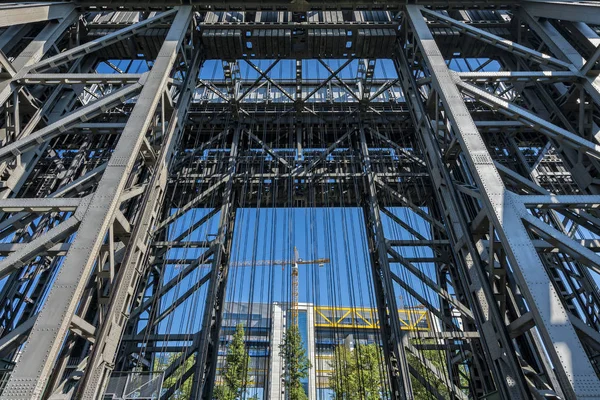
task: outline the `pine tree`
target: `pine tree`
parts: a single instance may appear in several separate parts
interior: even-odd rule
[[[305,350],[298,326],[292,324],[291,326],[287,328],[280,348],[280,354],[284,361],[285,365],[285,371],[284,376],[287,395],[288,400],[309,400],[300,380],[307,378],[309,369],[312,367]]]
[[[238,324],[232,340],[227,348],[227,354],[223,371],[223,383],[215,388],[214,393],[214,398],[218,400],[233,400],[240,399],[245,390],[250,360],[249,355],[246,349],[244,340],[245,336],[244,329],[242,324]]]

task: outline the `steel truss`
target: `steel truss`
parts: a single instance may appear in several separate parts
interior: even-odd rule
[[[465,2],[434,0],[413,5],[391,1],[386,6],[364,2],[259,3],[194,1],[184,7],[164,1],[137,2],[124,0],[118,2],[81,2],[0,5],[0,179],[0,278],[0,356],[10,365],[1,399],[94,399],[102,397],[114,370],[152,371],[156,355],[166,348],[179,356],[164,372],[165,379],[178,377],[161,397],[167,399],[190,381],[194,398],[211,398],[215,378],[235,216],[242,201],[276,207],[328,206],[333,199],[362,209],[368,241],[391,397],[411,399],[415,379],[435,398],[444,398],[430,378],[443,383],[453,398],[600,398],[600,293],[596,282],[600,267],[600,76],[600,7],[592,2],[542,0]],[[440,324],[441,330],[419,335],[403,330],[397,312],[397,290],[416,298]],[[158,327],[180,304],[203,292],[201,330],[164,334]],[[222,79],[206,79],[199,73],[207,60],[221,60]],[[444,350],[448,361],[443,371],[422,354],[427,349]],[[190,211],[203,215],[174,238],[169,233]],[[317,79],[303,69],[303,59],[315,59],[328,76]],[[396,77],[383,79],[375,71],[381,59],[392,59]],[[383,227],[382,219],[412,235],[412,240],[394,240]],[[190,247],[203,250],[188,259],[169,259],[169,250]],[[427,227],[428,238],[397,214],[401,208]],[[205,228],[217,233],[206,241],[191,241],[189,233]],[[403,274],[419,280],[435,300],[415,291]],[[403,256],[402,248],[427,247],[433,255]],[[278,78],[272,73],[285,62],[293,66],[290,76]],[[178,282],[192,279],[190,286],[170,297]],[[422,272],[423,263],[435,264],[435,277]],[[165,267],[177,267],[177,274],[165,281]],[[254,71],[256,78],[241,77],[241,67]],[[419,359],[422,369],[408,364],[408,358]],[[356,75],[348,79],[348,69],[357,65]],[[113,60],[130,60],[125,69]],[[342,153],[347,163],[334,161]]]

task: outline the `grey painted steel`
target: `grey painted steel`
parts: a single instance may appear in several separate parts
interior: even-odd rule
[[[45,119],[46,124],[50,124],[60,119],[64,112],[67,112],[73,109],[74,105],[69,104],[77,95],[81,93],[82,88],[77,88],[66,96],[61,96],[63,86],[57,86],[51,93],[44,103],[35,113],[24,128],[20,131],[20,138],[23,138],[31,134],[41,121]],[[43,154],[47,148],[48,142],[45,143],[30,151],[23,154],[20,158],[20,166],[9,172],[10,176],[7,180],[7,189],[0,194],[0,197],[5,198],[15,194],[20,190],[34,168],[35,164]],[[71,69],[80,68],[87,68],[94,59],[91,59],[82,64],[78,62],[71,66]],[[8,163],[0,163],[0,172],[7,173]]]
[[[16,72],[12,64],[8,58],[2,53],[0,53],[0,63],[5,72],[9,74],[11,78],[12,77],[16,74]]]
[[[15,79],[15,83],[25,85],[43,84],[47,85],[70,84],[77,84],[81,83],[88,84],[133,84],[138,82],[142,76],[142,74],[100,74],[96,73],[80,74],[54,74],[50,73],[46,74],[41,74],[29,73],[23,77]]]
[[[515,118],[530,126],[536,130],[551,137],[556,138],[578,149],[581,149],[584,153],[597,159],[600,159],[600,146],[567,130],[549,122],[542,118],[526,110],[473,85],[462,81],[456,75],[450,74],[451,78],[462,91],[472,96],[477,100],[502,112],[513,118]]]
[[[178,8],[179,9],[141,93],[95,193],[90,200],[90,204],[81,220],[81,226],[73,242],[45,303],[36,320],[20,358],[2,394],[2,398],[13,399],[40,399],[44,392],[55,360],[59,352],[70,325],[72,317],[89,275],[96,262],[96,257],[119,205],[119,200],[130,172],[137,158],[144,138],[160,99],[166,87],[170,72],[184,38],[188,30],[191,17],[191,6]]]
[[[103,394],[112,371],[120,339],[123,333],[133,298],[129,294],[135,289],[148,266],[147,251],[152,236],[154,224],[159,217],[160,206],[164,198],[169,169],[171,165],[175,147],[183,130],[186,116],[201,62],[200,52],[196,51],[184,84],[185,89],[180,95],[176,110],[169,124],[160,156],[156,163],[156,170],[143,199],[144,207],[139,221],[132,236],[138,239],[135,245],[130,247],[121,264],[120,276],[115,284],[113,299],[108,310],[105,323],[101,326],[98,336],[98,343],[90,357],[89,366],[79,388],[78,398],[94,400]]]
[[[546,82],[569,81],[576,81],[580,78],[579,74],[568,71],[498,71],[496,72],[457,72],[456,75],[466,81],[473,81],[478,83],[489,82],[522,82],[535,81]]]
[[[29,71],[36,72],[40,72],[44,70],[56,67],[93,52],[130,37],[168,20],[175,14],[176,10],[169,10],[139,23],[133,24],[97,39],[73,48],[37,63],[29,66]]]
[[[108,109],[115,107],[121,104],[126,100],[135,96],[142,90],[142,84],[136,83],[116,91],[98,100],[80,108],[67,115],[63,118],[25,137],[5,146],[0,149],[0,161],[4,161],[20,154],[35,147],[48,140],[89,119],[102,114]]]
[[[70,245],[69,243],[60,243],[46,249],[41,253],[44,254],[65,255]],[[24,247],[28,244],[16,243],[6,243],[4,244],[0,244],[0,254],[6,256],[13,252],[17,251]]]
[[[15,25],[32,23],[62,18],[74,9],[74,5],[55,2],[51,4],[36,3],[28,4],[21,4],[15,3],[8,5],[0,6],[0,28]]]
[[[444,218],[446,222],[448,234],[452,241],[452,246],[458,254],[459,266],[457,273],[460,278],[458,285],[467,303],[471,306],[477,327],[483,340],[481,348],[484,357],[489,360],[490,371],[503,398],[527,398],[529,394],[528,387],[515,354],[513,351],[497,352],[498,344],[503,348],[510,349],[512,344],[505,328],[504,318],[500,313],[496,304],[495,294],[487,283],[488,279],[481,264],[479,251],[471,240],[465,239],[471,227],[460,208],[456,193],[452,191],[453,180],[445,166],[438,147],[435,142],[435,134],[430,123],[420,123],[418,129],[426,151],[426,159],[437,189],[435,193],[443,207]],[[417,121],[426,120],[427,116],[408,62],[400,47],[396,64],[398,73],[407,94],[407,101],[410,106],[413,120]]]
[[[527,195],[519,197],[525,206],[530,206],[536,208],[568,207],[595,208],[600,208],[600,196],[596,195]]]
[[[374,285],[382,337],[384,341],[383,347],[385,352],[387,368],[391,383],[392,398],[405,399],[413,399],[413,392],[405,346],[407,340],[406,335],[402,332],[393,283],[392,274],[388,260],[387,253],[388,252],[380,212],[380,208],[377,196],[377,186],[373,173],[367,144],[363,127],[359,127],[359,142],[362,159],[367,177],[367,190],[364,213],[367,226],[367,235],[370,241]]]
[[[407,4],[407,0],[391,0],[384,3],[373,0],[315,0],[308,2],[302,2],[290,0],[263,0],[259,2],[251,2],[240,0],[190,0],[190,4],[196,6],[201,10],[214,10],[218,11],[234,9],[249,10],[279,10],[286,9],[290,11],[325,10],[345,9],[343,10],[366,9],[400,11]],[[531,4],[541,16],[560,19],[559,15],[564,15],[564,19],[593,23],[597,7],[593,0],[464,0],[420,0],[419,5],[444,8],[489,7],[507,6],[526,4]],[[77,0],[76,5],[94,7],[105,6],[110,9],[121,8],[143,9],[150,8],[160,9],[170,6],[176,6],[182,3],[178,0],[122,0],[117,2],[113,0]],[[547,10],[547,8],[555,8],[558,10]],[[56,2],[56,0],[48,0],[48,2]]]
[[[12,63],[14,68],[17,72],[16,77],[23,73],[23,70],[28,67],[39,61],[54,44],[58,38],[72,23],[76,21],[77,13],[73,10],[68,10],[58,22],[49,22],[40,33],[19,55]]]
[[[465,316],[473,320],[473,313],[466,307],[455,299],[424,273],[417,267],[410,262],[393,248],[388,247],[387,252],[394,258],[395,262],[401,263],[405,268],[416,276],[441,297],[450,303],[460,312]]]
[[[566,257],[569,263],[580,262],[583,268],[589,268],[599,272],[600,258],[597,253],[599,246],[597,240],[572,239],[563,228],[562,232],[531,213],[556,213],[584,227],[588,226],[597,233],[599,224],[592,210],[600,206],[597,196],[552,195],[537,182],[492,159],[486,151],[476,127],[492,136],[504,130],[508,136],[515,132],[540,131],[557,142],[569,145],[559,149],[598,158],[600,146],[568,129],[564,129],[544,117],[465,82],[488,83],[508,82],[529,87],[541,83],[546,87],[558,87],[564,83],[582,83],[591,98],[599,105],[598,77],[583,62],[583,58],[554,27],[563,23],[544,21],[545,17],[581,21],[596,19],[598,6],[592,3],[578,1],[527,0],[525,8],[533,16],[523,19],[548,46],[555,58],[488,32],[494,24],[469,24],[457,20],[460,11],[451,18],[435,11],[409,7],[412,22],[418,26],[416,34],[425,39],[425,55],[433,74],[433,85],[442,96],[445,112],[449,114],[453,130],[461,140],[463,153],[478,182],[479,189],[463,186],[453,181],[445,161],[436,159],[439,149],[432,142],[433,134],[428,123],[432,122],[422,109],[417,114],[411,109],[413,123],[426,143],[427,157],[425,161],[418,159],[412,160],[420,165],[427,164],[429,172],[383,173],[371,173],[369,177],[380,188],[418,214],[439,230],[458,233],[457,238],[423,241],[418,246],[430,246],[435,251],[437,244],[452,245],[447,249],[442,246],[443,252],[454,253],[462,260],[460,279],[453,283],[468,286],[462,290],[461,299],[455,298],[431,278],[423,274],[412,263],[419,258],[404,258],[387,245],[414,245],[394,240],[385,245],[386,254],[382,259],[384,263],[399,262],[436,293],[440,300],[460,310],[463,322],[470,323],[473,319],[478,331],[424,333],[420,338],[429,337],[441,341],[445,338],[474,339],[473,349],[479,349],[489,368],[482,370],[485,379],[492,379],[498,383],[500,395],[506,398],[525,398],[529,396],[554,395],[540,386],[534,388],[531,379],[532,369],[525,364],[520,367],[521,356],[513,350],[536,352],[543,360],[537,366],[538,370],[562,398],[580,397],[597,398],[598,381],[575,334],[576,329],[587,350],[600,348],[600,338],[593,317],[583,316],[585,323],[573,309],[568,310],[571,293],[559,293],[551,287],[550,282],[558,286],[564,283],[561,279],[551,275],[548,264],[542,265],[536,251],[543,252],[542,258],[553,253]],[[280,164],[279,172],[256,174],[238,173],[225,176],[210,176],[212,185],[177,212],[160,222],[159,210],[165,206],[161,197],[168,184],[170,167],[175,169],[216,142],[224,139],[230,131],[226,130],[187,154],[177,158],[169,150],[156,156],[151,149],[151,145],[138,142],[147,129],[148,119],[155,114],[157,100],[162,94],[170,68],[157,60],[150,75],[77,73],[91,69],[76,67],[79,61],[92,59],[92,51],[103,49],[108,52],[110,46],[154,27],[162,29],[171,25],[172,32],[178,28],[170,23],[177,10],[168,11],[148,20],[128,26],[122,23],[114,24],[120,29],[116,32],[68,50],[38,62],[52,47],[69,30],[70,39],[77,38],[75,22],[79,14],[72,4],[40,5],[35,4],[31,15],[23,17],[42,22],[51,19],[37,36],[16,58],[5,77],[15,75],[0,83],[0,100],[9,100],[17,87],[22,90],[21,108],[27,105],[29,87],[40,91],[42,85],[57,85],[56,97],[68,85],[74,88],[92,84],[131,85],[122,89],[125,93],[134,87],[138,90],[125,97],[112,94],[60,118],[62,107],[56,107],[56,115],[45,121],[42,112],[36,113],[18,140],[0,149],[0,157],[4,168],[16,158],[24,159],[29,166],[38,161],[44,150],[50,148],[47,141],[63,133],[77,132],[80,137],[91,137],[90,132],[98,134],[117,133],[124,129],[123,136],[108,166],[103,164],[45,198],[24,198],[0,200],[0,213],[15,212],[12,216],[0,222],[0,234],[5,238],[36,218],[33,214],[58,211],[69,212],[79,210],[74,215],[42,235],[19,243],[0,244],[0,254],[7,257],[0,261],[0,278],[14,271],[16,277],[20,267],[29,266],[28,261],[40,256],[68,256],[56,283],[50,294],[49,302],[39,316],[32,316],[23,321],[0,340],[0,355],[8,354],[24,341],[31,329],[31,337],[12,377],[4,397],[20,399],[40,397],[46,381],[50,390],[64,387],[64,382],[54,382],[62,378],[62,372],[70,351],[75,335],[70,335],[64,349],[58,352],[68,329],[87,340],[96,344],[92,350],[87,352],[90,358],[79,365],[74,374],[85,373],[75,396],[92,400],[101,395],[112,370],[121,335],[124,329],[129,305],[134,301],[131,297],[142,275],[157,266],[146,258],[149,244],[159,251],[154,254],[163,254],[169,247],[178,245],[178,241],[153,241],[151,225],[164,228],[188,210],[196,207],[209,197],[225,191],[233,192],[228,186],[244,182],[258,183],[267,178],[280,179],[294,175],[311,180],[316,173],[323,179],[365,179],[364,172],[350,173],[346,172],[326,173],[318,172],[328,155],[354,132],[344,135],[312,161],[289,172],[291,164],[249,130],[242,131]],[[536,61],[537,66],[566,69],[570,71],[519,71],[447,73],[443,66],[444,62],[428,32],[421,13],[439,20],[431,24],[437,28],[447,24],[473,37],[527,59]],[[340,78],[339,72],[324,64],[330,75],[324,81],[308,80],[280,80],[268,76],[255,65],[250,64],[261,76],[256,80],[236,80],[245,96],[267,86],[287,91],[282,97],[292,108],[294,98],[302,100],[302,87],[315,95],[314,86],[329,87],[347,91],[346,95],[357,101],[344,103],[341,107],[352,109],[370,93],[364,89],[365,82]],[[120,265],[118,280],[112,282],[108,312],[100,311],[97,328],[90,325],[72,307],[80,299],[82,305],[94,298],[88,294],[80,295],[91,273],[96,258],[109,257],[112,270]],[[211,310],[209,328],[197,333],[193,345],[168,347],[182,353],[181,360],[186,359],[197,351],[199,362],[186,374],[189,378],[195,372],[195,390],[207,396],[212,389],[216,351],[215,339],[221,312]],[[429,176],[435,181],[437,201],[442,210],[446,226],[398,193],[388,187],[385,182],[399,177],[418,178]],[[369,8],[401,10],[406,2],[395,1],[384,4],[370,1],[296,2],[291,6],[287,1],[243,2],[210,2],[202,0],[193,0],[200,10],[209,4],[224,7],[237,4],[248,9],[277,5],[298,11],[332,5],[350,8],[363,5]],[[510,267],[516,271],[517,280],[511,275],[503,293],[493,293],[487,285],[487,277],[480,259],[487,257],[486,253],[499,246],[509,250]],[[186,119],[195,112],[194,123],[204,124],[203,116],[198,117],[198,102],[191,105],[192,110],[188,110],[191,94],[190,80],[185,83],[175,80],[172,84],[187,87],[184,99],[179,98],[168,129],[158,124],[154,128],[162,131],[157,137],[169,146],[176,142],[183,128],[191,119]],[[465,218],[453,192],[483,200],[485,209],[489,211],[501,240],[481,240],[477,230],[486,226],[485,213],[480,213],[472,227],[464,226]],[[128,123],[120,122],[83,122],[92,117],[102,115],[107,109],[101,101],[110,101],[110,106],[121,105],[125,99],[137,95],[141,89],[142,94]],[[206,300],[217,308],[223,296],[226,280],[215,280],[210,273],[168,306],[156,317],[159,322],[172,310],[188,298],[193,291],[205,283],[218,286]],[[520,296],[519,289],[525,293],[528,305],[533,307],[533,312],[524,312],[515,319],[504,320],[505,316],[497,309],[495,296]],[[472,121],[456,88],[488,105],[494,111],[486,117],[492,119],[499,113],[510,117],[510,121]],[[141,153],[147,156],[146,162],[154,174],[146,188],[141,182],[123,191],[123,179],[127,178],[134,158]],[[421,100],[416,95],[416,85],[400,78],[387,81],[372,81],[371,100],[391,87],[398,89],[399,80],[412,108]],[[191,263],[180,272],[180,277],[184,277],[196,268],[207,268],[210,257],[220,253],[226,256],[227,251],[219,248],[212,242],[186,242],[186,247],[210,247],[199,260],[184,260]],[[117,253],[114,248],[108,253],[102,248],[114,246],[114,241],[102,244],[108,228],[112,232],[120,230],[124,240],[130,244],[121,264],[113,259]],[[401,286],[441,320],[447,317],[443,312],[412,288],[397,275],[391,273],[391,279]],[[52,198],[60,196],[73,196],[91,186],[105,169],[107,170],[93,199],[93,208],[87,209],[87,199],[65,198]],[[136,198],[137,195],[144,206],[130,223],[118,209],[121,202]],[[492,1],[474,2],[431,0],[418,3],[436,6],[471,7],[477,4],[491,6],[501,3]],[[367,130],[405,157],[415,158],[410,152],[366,126]],[[7,39],[11,35],[22,37],[24,31],[13,26],[0,35],[0,45],[10,49],[13,44]],[[225,94],[232,82],[200,82],[204,88]],[[307,103],[303,113],[314,119],[328,102]],[[499,173],[505,178],[506,185],[541,195],[518,196],[512,194],[501,184]],[[13,186],[13,178],[5,183],[10,189],[3,192],[2,197],[22,194],[22,183]],[[180,65],[194,75],[201,56],[196,49],[192,62],[186,57],[187,65]],[[28,71],[50,71],[74,60],[68,73],[31,73]],[[151,300],[145,300],[132,313],[132,319],[150,308]],[[224,102],[215,114],[232,111],[228,95],[222,95]],[[547,145],[532,168],[525,159],[522,165],[534,172],[548,150]],[[545,349],[531,338],[537,336],[537,331],[541,332],[551,360],[547,360]],[[74,244],[60,243],[79,228],[82,220],[86,224],[81,226]],[[398,339],[401,334],[385,334],[388,340],[401,349],[405,348]],[[176,283],[170,282],[157,292],[155,298],[159,300]],[[126,343],[141,342],[143,335],[126,335]],[[143,4],[162,8],[168,1],[150,0]],[[401,111],[390,111],[382,107],[386,116],[407,114],[406,107]],[[245,111],[241,102],[237,118],[245,114],[251,119],[251,106]],[[442,381],[450,385],[441,371],[426,365]],[[314,124],[299,112],[295,116],[292,111],[290,118]],[[531,341],[528,347],[521,342],[513,348],[511,344],[524,337]],[[213,266],[212,274],[222,274],[224,270],[218,263]],[[570,272],[570,277],[584,281],[585,276],[578,272]],[[411,373],[425,385],[427,380],[412,368]],[[565,362],[568,352],[578,359],[570,365]],[[32,128],[43,121],[48,125],[34,132]],[[91,29],[98,29],[111,24],[94,23]],[[35,356],[47,352],[49,360],[41,360]],[[373,107],[365,110],[368,114],[378,112],[374,102]],[[407,69],[400,75],[410,75],[409,64],[402,61]],[[222,28],[214,24],[208,27],[213,33]],[[102,3],[82,1],[84,7]],[[43,16],[44,9],[54,10],[52,15]],[[422,79],[419,84],[429,85],[432,79]],[[528,240],[530,232],[535,232],[537,240]],[[336,24],[322,24],[318,27],[335,28]],[[249,23],[250,29],[260,29],[260,25]],[[159,80],[155,78],[161,68],[165,69]],[[140,4],[123,0],[119,5]],[[172,49],[173,40],[161,50]],[[503,1],[510,7],[514,6],[516,1]],[[407,229],[412,229],[409,224],[396,221]],[[57,358],[56,369],[51,372],[50,367]],[[437,31],[436,40],[446,40]],[[113,217],[120,221],[110,228]],[[592,58],[598,55],[598,49],[591,51]],[[434,390],[429,388],[433,396],[442,397]],[[12,172],[14,177],[22,176],[18,170]],[[223,207],[235,207],[227,200]],[[478,243],[471,243],[468,236],[473,236]],[[373,27],[384,27],[385,24],[373,23]],[[278,91],[267,89],[270,96]],[[154,340],[160,340],[160,335],[151,336]],[[431,101],[431,107],[437,107],[436,101]],[[403,384],[409,384],[404,373]],[[177,389],[171,388],[166,394],[171,394]],[[575,290],[588,290],[590,285]],[[277,101],[269,102],[269,107],[273,107]],[[398,396],[407,391],[399,389]],[[563,395],[556,376],[564,390]],[[165,60],[162,52],[158,59]],[[300,22],[290,26],[303,26]],[[48,289],[50,284],[39,287]],[[515,291],[507,289],[511,284]],[[5,64],[9,59],[0,59]],[[591,308],[598,303],[589,303]],[[464,397],[458,392],[455,397]],[[203,114],[212,116],[210,111]],[[280,24],[276,28],[286,28]],[[159,349],[151,346],[147,349]]]
[[[531,27],[542,39],[547,46],[552,49],[556,54],[569,61],[573,64],[571,69],[579,72],[585,74],[583,70],[586,66],[584,63],[584,59],[568,40],[566,40],[558,30],[548,21],[540,21],[529,13],[528,8],[524,8],[521,14]],[[583,76],[583,87],[597,105],[600,106],[600,76],[597,74],[588,74]],[[596,132],[595,136],[598,136],[600,129],[596,124],[594,128]],[[596,46],[600,45],[596,39],[593,44]],[[600,14],[597,10],[596,14]]]
[[[194,5],[203,10],[217,10],[217,11],[234,9],[251,10],[278,10],[285,9],[291,11],[306,11],[314,9],[345,9],[349,10],[357,8],[399,11],[406,4],[406,0],[392,0],[382,3],[376,0],[313,0],[309,2],[289,0],[262,0],[258,2],[250,2],[242,0],[191,0],[190,4]],[[84,6],[106,6],[115,8],[132,7],[137,9],[150,7],[161,8],[167,6],[175,6],[181,4],[180,0],[142,0],[122,0],[117,3],[113,0],[79,0],[76,4]],[[434,6],[446,7],[448,6],[460,8],[464,6],[495,6],[513,4],[515,0],[427,0],[422,3]]]
[[[4,277],[11,272],[25,265],[45,249],[49,248],[59,241],[64,240],[70,235],[76,231],[81,222],[81,213],[75,215],[51,229],[46,233],[31,241],[8,256],[0,261],[0,277]]]
[[[59,211],[75,211],[81,203],[82,199],[78,198],[57,198],[53,199],[33,198],[13,198],[9,199],[0,199],[0,210],[7,212],[14,212],[25,211],[36,212]]]
[[[39,61],[44,55],[55,43],[55,42],[76,19],[77,15],[73,8],[66,8],[61,16],[62,18],[57,22],[49,22],[35,38],[12,62],[13,67],[16,72],[12,79],[16,78],[25,73],[25,69],[29,66]],[[12,80],[13,79],[0,82],[0,105],[3,105],[13,92]]]
[[[528,213],[523,213],[522,216],[524,222],[531,226],[547,241],[555,245],[566,253],[571,255],[575,259],[581,261],[597,273],[600,273],[600,256],[593,251],[585,247],[579,242],[574,241],[570,237],[545,223],[537,218]]]
[[[475,37],[480,40],[491,45],[518,55],[540,64],[547,64],[566,69],[570,69],[571,65],[550,55],[546,54],[540,52],[506,39],[482,29],[477,28],[456,20],[440,13],[423,8],[424,14],[449,25],[457,28],[462,32]]]
[[[532,310],[537,327],[541,334],[550,357],[556,369],[561,387],[567,396],[582,398],[592,398],[600,394],[600,382],[569,319],[568,314],[541,261],[522,221],[522,212],[523,204],[517,201],[506,189],[497,171],[449,70],[421,13],[422,7],[409,5],[406,10],[426,62],[430,70],[433,83],[463,149],[465,157],[481,190],[482,199],[489,217],[492,221],[504,245],[523,292]]]
[[[234,196],[233,187],[234,181],[233,176],[236,171],[241,131],[242,127],[238,126],[234,130],[229,157],[229,163],[222,198],[223,203],[221,207],[218,231],[213,243],[214,252],[209,279],[207,292],[207,300],[204,306],[201,329],[194,340],[199,346],[193,371],[191,394],[193,398],[211,399],[216,375],[218,351],[220,343],[220,332],[229,267],[229,258],[234,231],[235,217]]]
[[[600,17],[600,6],[596,1],[560,0],[528,0],[524,3],[524,7],[531,13],[536,16],[554,19],[587,23],[592,24],[597,24]]]

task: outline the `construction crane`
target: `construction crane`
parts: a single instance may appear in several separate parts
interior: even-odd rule
[[[329,258],[321,258],[313,260],[304,260],[300,258],[297,248],[294,247],[294,260],[268,260],[246,261],[235,262],[229,263],[230,267],[268,266],[280,265],[284,268],[287,264],[292,266],[291,271],[292,298],[291,305],[291,323],[296,326],[298,325],[298,312],[299,286],[298,279],[299,273],[298,269],[299,265],[318,265],[321,267],[331,262]]]

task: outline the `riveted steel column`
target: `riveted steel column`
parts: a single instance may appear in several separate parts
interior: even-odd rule
[[[134,298],[128,294],[134,293],[140,280],[148,267],[148,245],[152,238],[153,228],[160,215],[160,211],[165,194],[171,163],[174,156],[176,146],[184,129],[185,120],[196,83],[196,79],[202,62],[200,51],[196,49],[183,85],[184,89],[180,95],[178,104],[173,116],[170,121],[159,158],[156,163],[156,169],[143,200],[144,206],[121,266],[120,272],[113,291],[112,300],[104,322],[97,337],[96,345],[90,357],[85,375],[80,384],[76,398],[94,400],[103,394],[111,374],[119,343],[128,320],[127,316]]]
[[[215,379],[218,351],[220,343],[219,332],[221,327],[229,265],[229,259],[234,228],[235,220],[234,191],[234,177],[236,170],[241,132],[241,127],[237,126],[234,131],[229,158],[228,174],[222,197],[223,201],[220,212],[219,230],[214,245],[213,261],[211,268],[209,286],[207,290],[207,300],[204,306],[202,326],[195,340],[199,346],[195,362],[192,389],[192,398],[211,400]]]
[[[469,234],[469,223],[461,209],[455,192],[452,187],[453,183],[449,172],[446,168],[426,114],[425,107],[420,100],[417,84],[412,74],[403,49],[399,48],[397,54],[396,67],[414,121],[422,121],[416,124],[416,128],[420,133],[420,140],[427,155],[425,159],[431,174],[433,182],[437,189],[435,193],[443,213],[447,231],[457,255],[458,267],[456,273],[460,278],[456,280],[455,290],[465,297],[473,313],[476,326],[481,336],[481,342],[472,342],[473,349],[480,357],[485,359],[488,369],[482,368],[478,372],[483,377],[481,387],[474,388],[474,394],[483,396],[495,389],[507,398],[528,398],[529,391],[511,342],[503,317],[496,306],[494,293],[487,283],[488,278],[481,263],[479,251],[471,240],[465,240]],[[501,347],[512,350],[501,353],[496,350]]]
[[[47,383],[51,375],[52,367],[67,334],[77,305],[95,264],[101,245],[118,209],[119,200],[131,171],[136,161],[145,136],[167,84],[170,73],[190,24],[192,13],[191,6],[180,7],[164,42],[110,160],[86,211],[84,212],[79,230],[69,250],[46,301],[38,316],[18,361],[2,395],[2,399],[25,400],[42,398]]]
[[[367,189],[364,211],[372,263],[374,281],[381,332],[387,367],[391,384],[392,398],[397,399],[412,399],[413,395],[408,363],[406,357],[405,343],[408,339],[402,331],[394,287],[389,264],[383,226],[381,219],[375,179],[372,169],[364,129],[360,126],[359,133],[359,145],[366,176]]]
[[[432,83],[440,98],[480,191],[482,203],[504,246],[522,292],[526,299],[555,369],[562,389],[569,398],[600,398],[600,383],[571,322],[569,316],[540,259],[521,218],[526,214],[523,203],[512,193],[507,190],[496,168],[455,83],[443,57],[423,17],[420,6],[408,5],[407,10],[407,19],[411,26],[431,75]]]

